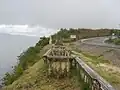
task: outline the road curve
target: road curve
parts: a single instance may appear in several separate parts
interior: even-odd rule
[[[105,43],[105,40],[109,38],[107,37],[96,37],[94,38],[82,39],[81,42],[89,45],[95,45],[105,47],[116,48],[120,49],[120,45],[117,45]]]

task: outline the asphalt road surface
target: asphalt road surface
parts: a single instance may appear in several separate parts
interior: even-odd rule
[[[94,38],[82,39],[81,42],[87,44],[91,45],[95,45],[107,47],[114,48],[119,48],[120,50],[120,45],[117,45],[105,43],[105,40],[109,38],[107,37],[96,37]]]

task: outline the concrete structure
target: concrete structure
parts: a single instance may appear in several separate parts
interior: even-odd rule
[[[76,35],[70,35],[71,40],[72,39],[76,39]]]
[[[85,86],[83,87],[87,89],[85,90],[115,90],[111,85],[98,74],[96,73],[98,72],[96,72],[92,69],[84,62],[83,63],[83,59],[82,61],[79,57],[75,57],[73,61],[74,61],[75,64],[74,65],[76,72],[77,70],[77,75],[81,82],[82,81],[83,82]]]
[[[52,37],[50,35],[49,44],[52,44]]]
[[[78,57],[74,55],[75,53],[75,52],[67,50],[64,46],[56,45],[54,45],[51,49],[46,52],[43,57],[44,57],[44,61],[48,68],[48,75],[51,76],[59,78],[63,77],[68,76],[70,71],[73,69],[77,74],[78,80],[81,80],[79,81],[83,82],[83,86],[85,89],[86,90],[114,90],[114,88],[106,81],[98,74],[92,69],[82,60]]]
[[[75,41],[76,39],[77,41],[77,36],[75,35],[70,35],[70,39]]]
[[[53,46],[44,56],[44,61],[47,65],[48,69],[48,75],[53,76],[58,78],[66,76],[68,76],[69,70],[70,72],[70,66],[71,68],[70,64],[70,60],[72,60],[71,53],[70,51],[65,48],[66,47],[59,45],[55,45],[57,46]]]

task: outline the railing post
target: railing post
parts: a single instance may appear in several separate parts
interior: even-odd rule
[[[79,79],[80,81],[80,72],[79,63],[76,62],[76,68],[77,76]]]
[[[92,90],[92,79],[89,75],[88,78],[89,89]]]
[[[74,66],[76,69],[77,62],[74,58]]]

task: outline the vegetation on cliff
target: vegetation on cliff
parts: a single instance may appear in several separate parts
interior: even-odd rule
[[[81,90],[80,87],[80,83],[77,82],[79,81],[77,81],[75,76],[73,74],[73,77],[67,77],[63,79],[58,79],[50,77],[48,77],[46,73],[47,71],[46,67],[43,60],[42,61],[42,58],[41,58],[44,53],[50,48],[51,48],[51,45],[49,45],[45,46],[42,50],[41,48],[40,54],[39,52],[38,55],[41,59],[39,59],[39,61],[34,64],[34,65],[30,67],[26,70],[23,73],[20,77],[11,84],[7,86],[3,87],[3,89],[1,90]]]
[[[94,30],[90,29],[79,29],[81,28],[75,29],[72,28],[68,29],[64,29],[62,28],[59,32],[53,35],[52,34],[53,41],[54,43],[56,39],[61,39],[65,42],[67,42],[72,41],[70,39],[70,35],[76,35],[77,39],[76,37],[77,40],[84,38],[96,37],[105,36],[109,36],[111,33],[112,29],[98,29]]]
[[[40,38],[39,42],[33,47],[28,48],[25,52],[21,53],[20,57],[19,55],[18,58],[18,64],[15,66],[14,67],[12,72],[7,72],[4,77],[3,80],[3,85],[5,85],[6,86],[11,84],[23,75],[25,71],[26,70],[30,67],[32,66],[41,59],[41,56],[38,54],[43,53],[42,48],[43,50],[43,47],[47,45],[49,42],[49,38],[43,37],[41,38]],[[77,36],[77,40],[83,38],[93,37],[102,36],[110,35],[110,31],[112,30],[104,29],[97,30],[85,29],[74,29],[70,28],[72,29],[67,30],[69,29],[62,29],[58,32],[56,34],[52,35],[53,43],[55,43],[56,39],[61,39],[65,42],[67,42],[71,41],[70,39],[70,35],[75,35]]]
[[[20,54],[22,55],[18,56],[18,64],[15,66],[14,67],[12,72],[7,72],[4,77],[3,80],[3,85],[7,85],[11,84],[16,80],[23,74],[24,70],[25,70],[29,67],[36,63],[40,58],[37,54],[38,54],[43,47],[48,44],[49,38],[43,37],[42,39],[41,37],[39,41],[34,47],[30,47],[26,50],[28,51],[26,51]]]

